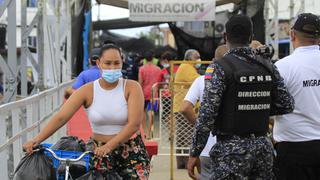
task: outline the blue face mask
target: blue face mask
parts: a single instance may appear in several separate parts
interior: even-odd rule
[[[196,69],[199,69],[201,66],[201,64],[196,64],[194,65]]]
[[[201,66],[201,64],[196,64],[193,66],[197,69],[199,69]],[[200,61],[201,63],[201,59],[199,59],[195,61]]]
[[[163,66],[162,64],[163,68],[169,68],[170,66],[170,64],[163,64]]]
[[[113,83],[119,80],[120,77],[122,77],[122,74],[121,69],[114,69],[112,70],[102,70],[102,78],[108,82],[109,83]]]

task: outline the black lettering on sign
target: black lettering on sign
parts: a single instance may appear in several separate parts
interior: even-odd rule
[[[320,79],[318,80],[312,79],[314,80],[304,80],[303,83],[303,87],[311,87],[320,86]]]
[[[205,3],[196,3],[198,2],[192,3],[183,3],[185,2],[177,3],[166,3],[168,4],[160,3],[149,3],[145,2],[147,3],[129,3],[129,6],[130,12],[135,13],[151,13],[149,14],[158,13],[203,13],[205,10]]]

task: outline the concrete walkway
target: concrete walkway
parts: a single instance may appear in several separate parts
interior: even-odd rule
[[[151,162],[151,171],[150,175],[149,180],[170,180],[170,156],[154,156]],[[174,180],[190,180],[192,179],[188,177],[188,174],[186,169],[181,170],[176,168],[176,164],[174,164]]]
[[[168,155],[160,155],[158,156],[153,156],[151,162],[151,171],[150,175],[149,180],[170,180],[170,156]],[[174,180],[192,180],[189,177],[186,169],[177,169],[176,166],[176,157],[174,157]],[[160,128],[158,117],[156,114],[155,118],[156,116],[154,123],[154,135],[155,137],[159,137],[159,126]],[[161,154],[169,154],[169,150],[158,149],[158,153]]]

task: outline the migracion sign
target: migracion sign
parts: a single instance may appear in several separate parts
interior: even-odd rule
[[[214,21],[215,17],[215,0],[160,0],[162,1],[156,0],[129,0],[129,4],[130,18],[131,21],[158,21],[162,22],[181,21]]]

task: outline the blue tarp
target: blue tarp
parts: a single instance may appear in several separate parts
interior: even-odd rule
[[[91,10],[90,10],[86,12],[85,13],[85,20],[83,32],[82,34],[83,38],[83,70],[85,70],[89,68],[89,36],[90,32],[91,18]]]

